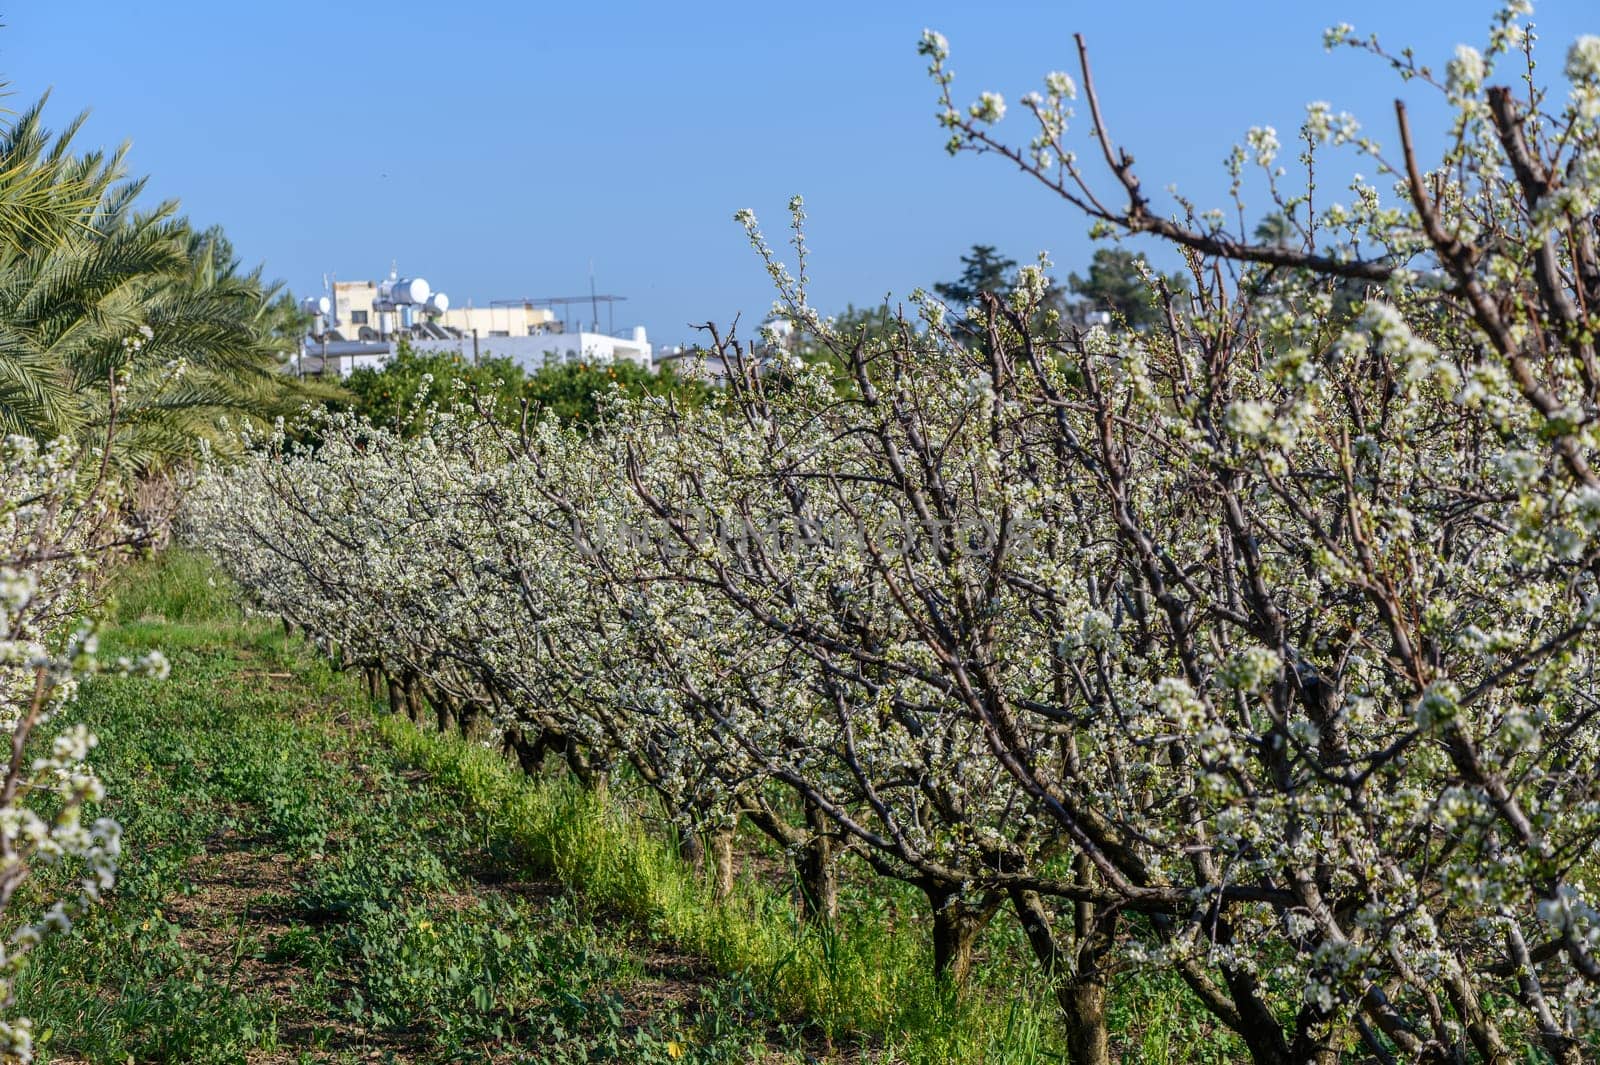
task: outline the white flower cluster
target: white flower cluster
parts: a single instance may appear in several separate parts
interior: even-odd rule
[[[980,95],[979,100],[970,106],[970,112],[971,116],[981,122],[992,124],[996,123],[1003,119],[1006,112],[1006,106],[1003,98],[1000,94],[992,92],[985,92]]]
[[[1451,93],[1460,96],[1470,96],[1481,90],[1487,71],[1486,62],[1482,53],[1470,45],[1462,44],[1455,49],[1453,58],[1448,62],[1446,69],[1446,84]]]
[[[1600,36],[1592,35],[1583,35],[1576,39],[1569,50],[1565,66],[1566,75],[1575,83],[1600,82]]]
[[[1353,142],[1357,139],[1360,128],[1358,121],[1348,112],[1334,112],[1326,101],[1316,101],[1307,105],[1307,117],[1302,129],[1303,136],[1314,143],[1331,142],[1337,146]]]
[[[1247,143],[1254,154],[1257,165],[1263,167],[1271,167],[1275,162],[1281,146],[1275,129],[1271,126],[1251,127],[1247,134]]]
[[[108,486],[85,474],[80,453],[63,441],[42,447],[29,438],[11,437],[0,443],[0,724],[8,735],[8,749],[47,728],[69,704],[81,676],[101,670],[93,628],[73,624],[85,612],[100,572],[104,544],[118,538]],[[12,933],[0,946],[0,1062],[28,1062],[34,1052],[30,1021],[10,1015],[13,986],[29,952],[48,935],[68,929],[76,915],[97,901],[113,882],[121,844],[119,825],[108,817],[85,822],[83,806],[103,800],[103,788],[88,762],[97,739],[80,724],[66,724],[31,761],[15,756],[6,765],[0,816],[0,898],[8,901],[33,868],[60,867],[76,885],[71,894],[48,904],[42,913],[11,921]],[[164,659],[120,663],[121,671],[165,672]],[[146,330],[132,341],[138,346],[151,336]]]

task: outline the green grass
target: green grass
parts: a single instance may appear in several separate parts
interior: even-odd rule
[[[601,800],[562,776],[529,778],[493,751],[383,713],[359,687],[269,620],[245,616],[227,584],[204,559],[176,550],[131,569],[117,585],[104,646],[113,655],[160,647],[174,664],[167,682],[104,679],[88,684],[71,713],[97,731],[110,812],[125,824],[126,858],[113,901],[36,954],[19,991],[19,1011],[34,1018],[47,1052],[91,1062],[293,1060],[479,1061],[484,1060],[691,1062],[853,1060],[1000,1065],[1063,1060],[1050,1007],[1007,918],[996,923],[970,993],[957,1000],[933,981],[919,896],[868,876],[846,876],[844,918],[832,933],[797,923],[787,885],[743,877],[731,901],[719,905],[660,833],[651,807],[619,783]],[[1117,1049],[1127,1061],[1223,1063],[1243,1056],[1202,1022],[1177,980],[1154,975],[1121,982],[1111,1010]]]
[[[45,1056],[103,1062],[234,1062],[262,1053],[274,1060],[477,1061],[494,1052],[511,1060],[717,1063],[748,1060],[751,1051],[795,1035],[742,977],[702,974],[691,984],[642,964],[653,948],[626,925],[598,921],[579,898],[527,880],[496,826],[383,742],[362,692],[271,625],[243,617],[203,563],[179,554],[137,570],[124,582],[104,644],[115,655],[159,645],[173,661],[169,681],[101,679],[86,685],[72,713],[102,736],[96,763],[107,784],[108,810],[125,824],[126,857],[111,902],[35,953],[19,990],[18,1012],[34,1018]]]
[[[622,913],[727,971],[743,973],[765,996],[811,1021],[827,1039],[863,1039],[897,1063],[972,1062],[990,1064],[1066,1061],[1043,982],[1019,963],[1024,951],[1016,924],[1003,916],[990,931],[988,956],[967,996],[957,1001],[933,981],[926,929],[915,926],[920,897],[877,878],[847,885],[840,926],[832,933],[797,922],[789,895],[746,876],[727,904],[718,904],[660,834],[649,831],[645,819],[613,798],[599,800],[564,776],[530,778],[493,752],[450,735],[419,731],[405,718],[384,716],[378,728],[394,749],[450,787],[503,834],[533,867],[579,889],[591,904]],[[1221,1065],[1246,1059],[1242,1047],[1204,1016],[1175,975],[1143,974],[1120,982],[1109,1011],[1116,1045],[1124,1060],[1163,1065]]]
[[[385,717],[379,728],[393,748],[446,783],[514,842],[535,869],[577,886],[590,905],[624,914],[660,936],[711,961],[721,971],[743,973],[767,997],[811,1021],[826,1040],[861,1038],[881,1046],[891,1060],[911,1062],[1027,1062],[1052,1060],[1048,1015],[1029,994],[1020,1010],[998,1009],[982,988],[965,1002],[954,1001],[933,982],[923,931],[892,919],[882,907],[851,899],[836,931],[826,932],[798,923],[788,894],[745,877],[729,902],[720,906],[662,837],[647,832],[643,820],[614,801],[599,801],[564,777],[529,779],[492,752],[448,736],[420,732],[403,718]]]

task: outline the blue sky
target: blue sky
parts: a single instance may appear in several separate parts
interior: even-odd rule
[[[36,0],[4,13],[0,65],[18,104],[53,86],[52,124],[92,108],[81,146],[133,142],[132,169],[149,176],[153,196],[178,198],[197,224],[222,223],[242,254],[305,295],[329,272],[346,279],[382,277],[392,261],[460,302],[586,293],[591,259],[600,289],[629,297],[616,307],[616,327],[644,324],[657,344],[692,340],[692,323],[759,318],[772,301],[769,285],[731,215],[752,206],[773,239],[783,235],[785,201],[798,191],[808,202],[814,304],[829,312],[958,275],[961,252],[980,241],[1022,260],[1048,249],[1063,275],[1092,254],[1084,220],[993,158],[947,157],[916,40],[926,25],[951,39],[958,100],[992,88],[1013,100],[1054,68],[1076,72],[1072,32],[1087,34],[1110,129],[1134,155],[1148,190],[1174,184],[1204,207],[1224,205],[1223,155],[1251,124],[1274,124],[1287,139],[1311,99],[1354,112],[1385,145],[1393,143],[1392,99],[1403,93],[1438,123],[1425,90],[1404,86],[1371,57],[1322,51],[1321,30],[1344,20],[1442,69],[1457,42],[1482,43],[1494,5],[1473,0],[1052,3],[634,3],[459,0],[455,4],[284,0],[268,5],[189,2],[57,4]],[[1600,8],[1590,0],[1552,0],[1535,10],[1547,70],[1555,74],[1574,35],[1600,31]],[[1352,158],[1337,165],[1340,175],[1372,167]],[[1029,135],[1015,115],[1007,124],[1018,141]]]

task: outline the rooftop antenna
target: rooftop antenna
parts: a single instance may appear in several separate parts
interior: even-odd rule
[[[595,281],[593,260],[591,256],[589,263],[589,276],[591,292],[592,326],[592,332],[599,333],[598,315],[598,299]]]
[[[599,294],[595,291],[594,280],[591,274],[591,293],[587,296],[536,297],[524,297],[517,299],[499,299],[490,301],[490,307],[520,307],[524,308],[547,307],[553,311],[559,307],[564,328],[570,330],[575,314],[574,308],[584,302],[590,302],[595,318],[594,330],[598,333],[598,316],[597,305],[602,302],[608,304],[608,314],[614,324],[614,304],[627,298],[610,294]],[[581,325],[581,319],[575,320]]]

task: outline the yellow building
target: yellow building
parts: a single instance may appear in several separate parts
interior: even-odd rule
[[[564,326],[551,309],[522,304],[500,306],[448,308],[439,319],[440,324],[458,329],[469,335],[475,331],[482,338],[541,335],[561,332]]]
[[[369,281],[336,281],[333,285],[333,320],[329,325],[345,340],[376,340],[388,337],[421,321],[428,321],[470,337],[475,331],[480,338],[542,335],[561,332],[564,326],[551,309],[526,303],[514,303],[484,307],[451,307],[442,294],[429,292],[425,282],[415,282],[410,279],[391,279],[389,285],[421,285],[412,294],[422,297],[411,304],[394,305],[395,301],[384,299],[384,283]]]

